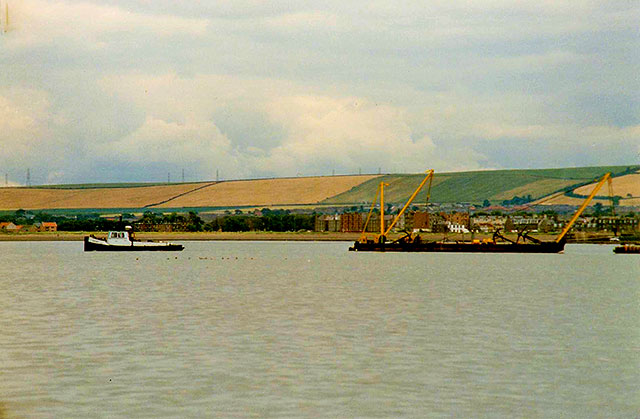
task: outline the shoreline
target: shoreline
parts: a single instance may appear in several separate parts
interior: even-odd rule
[[[140,240],[167,241],[333,241],[354,242],[360,237],[360,233],[322,232],[253,232],[136,232],[135,237]],[[7,233],[0,233],[0,242],[7,241],[83,241],[84,237],[92,234],[98,236],[106,236],[106,232],[59,232]],[[567,243],[620,244],[620,242],[610,241],[610,235],[588,237],[584,236],[567,241]],[[441,233],[419,233],[423,239],[430,241],[442,240],[445,236]],[[466,241],[471,240],[471,234],[448,234],[447,239],[453,241]],[[556,234],[536,234],[536,238],[543,241],[551,241],[555,239]],[[492,234],[477,233],[472,237],[476,239],[490,239]],[[402,234],[394,234],[389,237],[390,241],[399,238]],[[373,237],[374,233],[369,233],[368,237]]]
[[[346,241],[353,242],[359,238],[359,233],[281,232],[135,232],[135,238],[141,240],[166,241]],[[92,234],[99,237],[106,236],[107,232],[44,232],[40,233],[0,233],[0,242],[5,241],[83,241],[85,236]]]

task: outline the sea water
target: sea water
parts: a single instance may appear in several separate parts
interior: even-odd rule
[[[637,418],[640,414],[640,255],[614,255],[610,245],[567,245],[565,254],[348,253],[348,243],[282,242],[185,242],[184,252],[136,253],[83,253],[81,242],[0,242],[0,418],[175,417],[387,417],[512,417]]]

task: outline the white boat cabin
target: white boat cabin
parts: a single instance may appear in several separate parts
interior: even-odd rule
[[[108,233],[107,242],[108,244],[119,245],[131,245],[131,240],[129,235],[129,231],[111,231]]]

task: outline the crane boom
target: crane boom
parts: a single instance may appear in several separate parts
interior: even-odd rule
[[[569,222],[555,240],[555,242],[559,242],[562,240],[578,218],[591,201],[596,194],[604,184],[607,180],[611,186],[611,173],[606,173],[601,179],[573,216]]]
[[[432,179],[434,171],[435,170],[431,169],[425,172],[426,176],[419,185],[401,210],[384,233],[385,237],[391,230],[411,203],[415,198],[425,184],[427,180]],[[429,195],[430,193],[430,187],[429,189]]]
[[[359,239],[359,241],[366,241],[366,230],[374,209],[375,209],[377,199],[380,194],[381,198],[381,207],[383,204],[383,190],[384,186],[389,184],[383,183],[385,182],[380,182],[379,186],[373,201],[369,212],[364,225],[363,230]]]
[[[381,181],[380,186],[380,233],[379,240],[383,240],[384,234],[384,189],[385,183]]]

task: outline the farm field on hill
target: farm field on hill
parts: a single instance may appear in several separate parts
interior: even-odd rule
[[[138,187],[94,188],[70,189],[40,188],[35,187],[29,188],[0,188],[0,209],[6,210],[29,209],[71,209],[94,208],[141,208],[148,205],[160,202],[180,194],[188,192],[208,184],[184,184]]]
[[[72,185],[60,185],[25,188],[0,188],[0,210],[10,211],[19,209],[32,210],[116,209],[120,212],[129,209],[155,208],[165,210],[188,208],[283,207],[353,205],[367,205],[374,199],[380,180],[390,184],[385,189],[385,202],[404,203],[424,177],[424,174],[390,174],[385,175],[364,175],[244,180],[143,186],[139,184],[119,185]],[[486,199],[493,203],[500,203],[504,200],[531,195],[534,200],[558,194],[546,203],[579,205],[583,199],[563,195],[565,190],[578,187],[574,193],[587,196],[592,187],[585,186],[609,171],[620,175],[613,178],[615,195],[621,196],[620,205],[640,205],[640,173],[629,173],[640,167],[612,166],[604,167],[529,170],[506,170],[448,173],[435,173],[432,184],[431,203],[466,202],[481,204]],[[416,197],[415,203],[425,203],[426,189]],[[606,196],[606,192],[601,191],[598,196]]]
[[[470,202],[481,203],[486,199],[494,203],[499,203],[517,196],[531,195],[533,199],[550,195],[557,191],[592,180],[607,172],[620,173],[628,168],[625,166],[607,166],[603,167],[526,170],[505,170],[451,173],[434,173],[430,202]],[[385,175],[382,179],[371,180],[358,187],[323,202],[329,204],[359,204],[372,201],[381,180],[390,185],[385,187],[385,202],[405,202],[413,192],[425,175],[413,174],[411,175]],[[416,199],[417,203],[424,202],[426,194],[423,190]]]
[[[356,175],[350,176],[269,179],[222,182],[180,197],[157,206],[161,208],[200,207],[208,206],[215,207],[252,206],[266,206],[296,204],[294,205],[314,204],[353,188],[369,180],[377,177],[377,175]]]
[[[159,208],[209,207],[292,205],[314,204],[331,196],[344,192],[378,175],[363,175],[359,176],[345,176],[273,179],[215,182],[184,184],[127,187],[66,189],[51,187],[36,188],[0,188],[0,210],[35,209],[50,209],[143,208],[148,207]]]
[[[636,173],[612,178],[613,195],[621,197],[617,205],[622,206],[640,206],[640,173]],[[546,201],[542,205],[580,205],[584,198],[578,197],[569,197],[561,193]],[[599,202],[604,205],[609,205],[607,185],[604,185],[597,194],[592,204]],[[574,189],[574,193],[585,197],[589,195],[597,182],[596,182]]]

